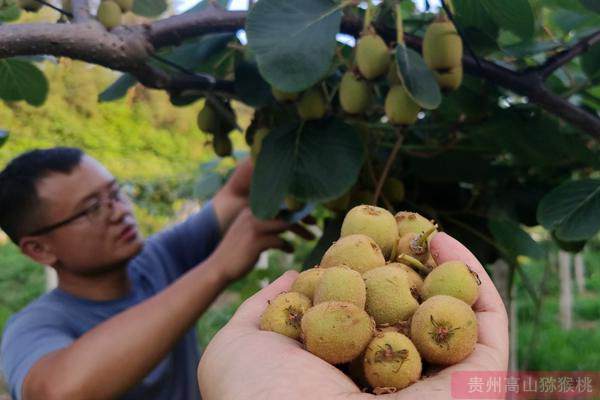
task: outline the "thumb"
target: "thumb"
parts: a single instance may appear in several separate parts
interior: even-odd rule
[[[289,291],[298,274],[298,271],[288,271],[268,286],[264,288],[241,304],[237,311],[228,324],[231,326],[258,329],[260,317],[266,308],[269,301],[273,299],[278,295],[283,292]]]

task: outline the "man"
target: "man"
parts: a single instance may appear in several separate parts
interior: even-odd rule
[[[153,236],[144,243],[137,230],[131,204],[114,177],[97,161],[72,147],[30,151],[14,159],[0,175],[0,226],[28,257],[57,271],[58,287],[35,301],[9,320],[2,339],[1,354],[3,371],[15,400],[58,399],[199,399],[195,373],[199,359],[194,331],[194,323],[227,284],[245,274],[254,265],[261,251],[271,248],[289,249],[289,245],[277,236],[288,228],[307,238],[310,234],[305,229],[279,221],[260,221],[254,218],[247,207],[252,168],[249,162],[242,163],[219,193],[201,211],[175,227]]]
[[[289,291],[297,273],[289,272],[242,304],[232,319],[213,339],[204,353],[198,369],[199,386],[204,400],[234,399],[239,400],[279,399],[294,400],[312,399],[317,400],[375,400],[376,396],[365,393],[337,368],[304,350],[299,342],[279,334],[259,330],[259,320],[269,301],[283,291]],[[460,243],[445,233],[436,233],[430,244],[431,253],[438,263],[454,260],[463,261],[477,273],[481,280],[479,296],[473,307],[478,321],[478,342],[470,356],[459,363],[432,373],[397,393],[384,396],[388,400],[410,400],[414,399],[443,400],[452,398],[453,373],[459,371],[493,371],[499,379],[506,375],[509,352],[508,325],[507,313],[500,296],[488,274],[472,253]]]

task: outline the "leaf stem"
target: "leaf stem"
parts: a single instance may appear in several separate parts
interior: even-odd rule
[[[369,30],[374,16],[375,7],[372,2],[371,0],[367,0],[367,7],[363,23],[363,29],[362,34],[366,34]]]
[[[404,32],[402,16],[402,12],[400,2],[395,5],[396,28],[397,43],[405,45],[404,44]]]

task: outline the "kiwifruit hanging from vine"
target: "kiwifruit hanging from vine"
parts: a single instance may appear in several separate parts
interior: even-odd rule
[[[278,102],[283,103],[296,101],[299,97],[300,93],[298,92],[288,92],[280,90],[273,86],[272,85],[271,90],[273,96]]]
[[[441,89],[446,91],[450,91],[455,90],[459,88],[462,82],[463,74],[463,70],[462,66],[458,66],[443,72],[437,70],[433,70],[433,73]]]
[[[117,26],[121,25],[122,19],[122,13],[121,9],[117,3],[111,0],[103,0],[100,4],[97,11],[97,17],[101,24],[107,29],[111,29]]]
[[[220,134],[216,134],[213,138],[212,145],[213,143],[213,149],[216,155],[220,157],[226,157],[231,155],[233,147],[231,140],[228,135]]]
[[[385,113],[390,123],[394,125],[411,125],[415,123],[418,117],[418,114],[420,110],[420,106],[411,98],[405,88],[401,85],[397,85],[390,88],[385,100]]]
[[[390,55],[388,47],[382,38],[378,35],[374,33],[367,33],[361,37],[356,45],[356,49],[355,62],[362,76],[369,80],[375,79],[385,73],[388,69],[390,62]]]
[[[313,87],[305,92],[297,103],[297,107],[298,113],[303,120],[314,120],[323,118],[327,111],[327,102],[323,93],[320,87]]]
[[[366,81],[358,78],[353,72],[349,71],[343,75],[340,85],[339,92],[340,105],[345,112],[349,114],[361,114],[365,112],[371,103],[371,95],[369,87]]]
[[[425,33],[423,41],[423,57],[425,62],[430,69],[442,72],[460,66],[462,62],[463,48],[462,41],[453,23],[441,17],[429,25]]]

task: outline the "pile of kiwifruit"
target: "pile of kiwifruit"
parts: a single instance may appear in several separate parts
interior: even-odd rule
[[[448,261],[437,265],[429,250],[429,242],[437,230],[436,224],[416,213],[403,211],[393,215],[383,208],[367,205],[360,205],[351,209],[344,218],[340,237],[323,255],[320,264],[299,274],[289,292],[282,293],[270,301],[260,320],[260,329],[278,333],[300,341],[307,351],[345,372],[362,390],[380,394],[398,391],[418,381],[424,369],[433,366],[446,366],[459,363],[473,352],[478,336],[477,319],[471,307],[478,298],[480,279],[463,261]]]

